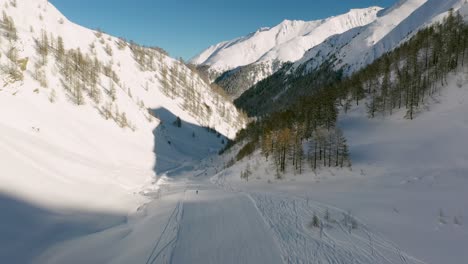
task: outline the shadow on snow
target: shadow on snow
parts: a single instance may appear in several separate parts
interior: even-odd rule
[[[185,171],[185,172],[194,170],[197,164],[203,159],[216,154],[224,145],[228,141],[225,137],[213,129],[204,127],[181,120],[180,121],[180,128],[176,121],[178,117],[165,108],[152,109],[154,116],[161,120],[161,124],[153,131],[154,139],[154,150],[156,161],[155,160],[154,170],[157,176],[165,174],[168,176],[173,176]]]

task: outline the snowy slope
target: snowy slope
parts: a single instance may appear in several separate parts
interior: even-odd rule
[[[366,26],[354,29],[339,35],[333,36],[310,50],[299,60],[295,63],[294,68],[298,68],[305,65],[307,70],[314,69],[326,60],[334,60],[337,69],[344,67],[347,73],[353,72],[369,64],[386,52],[391,50],[396,47],[410,35],[417,32],[420,28],[430,24],[440,19],[452,8],[457,12],[465,1],[461,0],[449,0],[445,1],[435,0],[402,0],[390,8],[382,11],[374,22]]]
[[[0,6],[6,17],[13,21],[17,34],[17,40],[6,40],[6,29],[2,27],[0,64],[2,69],[0,95],[0,157],[0,193],[40,205],[81,209],[104,209],[110,211],[134,210],[145,199],[138,194],[149,184],[160,166],[165,166],[164,157],[169,155],[174,160],[180,151],[176,145],[165,147],[177,134],[162,136],[161,125],[170,126],[178,115],[183,121],[184,139],[188,145],[200,146],[197,153],[181,154],[182,159],[199,158],[222,147],[221,140],[201,127],[212,127],[230,139],[244,124],[244,120],[233,105],[216,92],[195,73],[181,63],[154,49],[140,48],[145,55],[145,64],[139,63],[131,49],[137,47],[111,36],[81,27],[69,21],[46,0],[23,0],[19,1],[1,0]],[[91,89],[79,78],[68,81],[63,72],[64,66],[56,60],[58,36],[62,37],[66,56],[72,48],[79,58],[89,58],[100,65],[97,76],[97,91],[100,101],[91,100]],[[35,45],[45,34],[48,38],[49,51],[44,65]],[[23,75],[23,80],[15,80],[7,73],[10,68]],[[77,88],[81,90],[83,103],[77,106],[75,94]],[[18,59],[12,60],[5,54],[16,49]],[[164,91],[164,82],[170,83],[170,89],[177,91],[170,94]],[[192,133],[206,142],[201,144],[193,139]],[[25,68],[21,70],[19,60],[26,60]],[[111,116],[106,121],[105,114],[107,106]]]
[[[190,62],[197,65],[202,65],[209,66],[210,70],[219,74],[232,69],[254,63],[263,64],[267,64],[271,71],[277,70],[273,66],[279,63],[298,60],[302,57],[305,51],[320,43],[330,36],[344,32],[352,28],[365,25],[375,20],[377,13],[382,9],[378,7],[371,7],[364,9],[354,9],[345,14],[321,20],[313,21],[295,21],[285,20],[278,25],[272,28],[262,28],[251,34],[233,40],[220,43],[209,48],[193,58]]]
[[[0,27],[0,214],[2,221],[0,228],[0,263],[38,263],[34,259],[48,248],[69,239],[98,233],[111,227],[132,221],[135,211],[151,199],[146,193],[158,191],[158,184],[170,174],[170,170],[188,163],[195,164],[201,159],[218,151],[244,124],[245,120],[232,104],[210,87],[201,77],[184,65],[156,49],[143,48],[108,35],[84,28],[69,21],[46,0],[0,0],[0,8],[4,13]],[[160,211],[145,220],[155,224],[165,221],[164,206]],[[46,35],[48,52],[45,58],[40,55],[37,43],[43,43]],[[96,76],[96,97],[92,98],[92,87],[84,79]],[[111,235],[115,246],[124,231],[120,230]],[[135,235],[141,240],[147,226],[141,225]],[[59,57],[59,36],[63,39],[64,50],[60,61]],[[181,117],[181,128],[172,125],[177,117]],[[13,22],[17,38],[11,37],[11,21]],[[219,134],[204,127],[216,128]],[[76,100],[81,93],[81,103]],[[65,71],[71,65],[72,71]],[[106,108],[109,112],[106,119]]]
[[[271,160],[267,162],[260,153],[245,159],[212,179],[226,189],[250,193],[280,238],[281,243],[289,248],[286,253],[294,256],[292,263],[308,263],[305,259],[322,259],[322,263],[330,262],[327,253],[333,252],[330,257],[336,257],[342,254],[349,257],[344,260],[339,259],[332,263],[353,263],[352,258],[364,257],[355,263],[447,263],[455,264],[464,263],[468,256],[465,246],[468,242],[468,211],[466,206],[468,179],[466,136],[468,132],[468,71],[466,67],[448,77],[448,84],[443,88],[441,94],[426,104],[428,111],[419,114],[417,119],[411,121],[404,118],[404,111],[373,119],[368,118],[363,104],[340,116],[338,124],[343,131],[349,143],[351,158],[353,163],[352,170],[325,169],[317,172],[309,171],[301,175],[287,173],[282,180],[275,179],[275,169]],[[311,231],[312,235],[304,233],[302,225],[307,225],[315,212],[323,221],[326,208],[331,212],[338,209],[337,216],[331,217],[340,223],[347,211],[361,222],[350,238],[339,235],[340,228],[333,225],[325,229],[323,239],[318,238],[318,231]],[[248,163],[254,173],[247,183],[238,176]]]
[[[157,198],[127,221],[101,231],[70,240],[47,249],[33,262],[38,263],[237,263],[370,263],[412,263],[416,264],[433,263],[459,264],[468,258],[465,248],[468,238],[466,201],[467,175],[465,136],[468,131],[466,115],[468,108],[468,72],[461,73],[449,77],[448,87],[429,105],[431,111],[421,113],[413,122],[403,118],[402,112],[380,119],[369,120],[362,105],[340,116],[339,124],[349,139],[353,165],[352,170],[325,170],[315,173],[310,170],[301,175],[286,174],[283,180],[275,179],[274,168],[260,155],[247,158],[226,170],[222,170],[223,162],[230,159],[231,155],[213,157],[198,163],[189,169],[183,168],[159,183],[161,191],[147,194]],[[248,162],[254,173],[248,183],[238,176]],[[322,230],[310,226],[314,214],[325,224]],[[324,219],[328,211],[328,220]]]

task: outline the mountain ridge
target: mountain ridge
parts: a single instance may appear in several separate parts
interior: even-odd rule
[[[332,35],[344,32],[350,29],[370,23],[376,18],[378,12],[383,9],[375,6],[361,9],[352,9],[347,13],[319,20],[309,21],[284,19],[280,24],[270,28],[263,28],[244,36],[228,41],[221,42],[210,47],[193,58],[189,62],[196,65],[205,67],[213,82],[224,73],[240,69],[244,72],[245,84],[228,87],[217,81],[232,97],[236,98],[249,87],[261,80],[271,75],[279,69],[284,62],[293,62],[301,58],[307,50],[320,43]]]

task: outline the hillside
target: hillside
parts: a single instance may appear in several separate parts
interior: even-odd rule
[[[104,208],[108,210],[134,210],[145,198],[138,194],[155,179],[155,174],[169,165],[163,162],[168,157],[179,162],[185,159],[199,158],[222,147],[221,139],[204,127],[216,130],[227,138],[233,138],[245,121],[235,107],[194,72],[180,62],[168,57],[162,49],[142,47],[104,33],[84,28],[69,21],[47,1],[25,0],[19,1],[1,0],[0,5],[3,15],[1,26],[0,49],[1,80],[0,97],[2,108],[0,115],[1,166],[4,170],[0,177],[0,191],[34,203],[77,208]],[[176,144],[165,147],[177,133],[161,136],[161,129],[172,125],[179,116],[185,125],[180,129],[185,131],[187,144],[193,144],[198,151],[195,156],[180,152]],[[206,145],[194,143],[196,137],[206,141]],[[105,199],[94,199],[106,192]]]
[[[325,61],[333,59],[336,69],[344,68],[347,73],[351,73],[356,71],[369,64],[382,55],[398,46],[412,35],[424,27],[442,19],[451,8],[455,11],[459,10],[466,1],[460,0],[450,0],[446,1],[432,0],[400,0],[396,5],[382,13],[374,22],[362,28],[350,31],[343,34],[332,37],[320,45],[315,47],[309,51],[299,60],[295,63],[294,68],[305,67],[307,72],[316,68]]]
[[[465,8],[462,8],[464,1],[459,0],[441,1],[405,0],[399,2],[394,6],[386,10],[382,10],[375,21],[364,27],[352,29],[342,34],[338,34],[329,38],[322,43],[306,52],[304,57],[290,65],[286,65],[272,76],[256,84],[235,100],[237,106],[252,115],[260,115],[278,110],[278,106],[285,106],[299,98],[315,93],[319,88],[327,85],[339,79],[344,78],[372,63],[386,53],[394,49],[408,40],[416,33],[425,27],[441,21],[448,13],[451,8],[456,12],[461,10],[461,16],[466,16]]]
[[[319,258],[325,262],[331,258],[337,263],[350,263],[350,259],[359,263],[457,263],[466,258],[466,253],[459,245],[466,244],[467,230],[461,219],[466,219],[466,211],[459,197],[465,197],[467,166],[463,161],[466,154],[466,119],[468,87],[467,53],[468,47],[468,28],[466,17],[467,5],[455,10],[448,10],[426,27],[413,34],[397,47],[345,78],[317,86],[317,90],[307,96],[291,99],[292,103],[284,107],[285,100],[277,100],[275,111],[263,115],[241,132],[235,144],[225,152],[224,160],[232,166],[212,178],[213,182],[226,189],[249,194],[265,216],[283,246],[287,247],[284,257],[300,263]],[[308,74],[288,77],[289,90],[299,87],[300,83],[324,76],[324,71],[313,71]],[[263,84],[260,97],[264,100],[266,92],[285,84],[276,74],[259,84]],[[394,242],[401,247],[399,258],[392,257]],[[342,238],[337,230],[347,229],[352,238]],[[348,247],[352,248],[346,260],[338,258]],[[368,233],[367,227],[377,228],[382,236]],[[341,212],[340,216],[332,216],[336,208]],[[357,223],[349,223],[351,214]],[[393,242],[384,242],[381,238],[390,238]],[[352,255],[358,252],[369,256]]]
[[[468,214],[465,204],[468,186],[466,158],[466,135],[468,131],[466,116],[468,109],[468,72],[466,68],[447,77],[447,83],[419,115],[415,120],[404,119],[405,111],[397,111],[392,114],[369,119],[365,104],[354,106],[346,113],[340,112],[337,124],[346,138],[352,163],[352,169],[324,168],[313,171],[313,162],[305,157],[302,174],[294,170],[293,164],[289,161],[287,172],[278,180],[272,154],[267,161],[261,150],[256,151],[253,155],[238,162],[232,167],[214,177],[213,181],[227,189],[250,194],[254,199],[282,244],[288,247],[284,254],[305,263],[321,263],[307,260],[320,258],[326,263],[326,259],[334,257],[335,263],[350,263],[350,259],[357,259],[356,253],[369,254],[361,263],[448,263],[458,264],[468,257],[463,245],[468,243],[468,230],[466,221]],[[345,214],[351,214],[361,222],[350,238],[339,234],[346,227]],[[316,214],[326,225],[323,240],[318,229],[310,231],[307,226]],[[240,176],[248,166],[251,172],[248,182]],[[344,260],[336,259],[342,251],[350,250]],[[236,152],[236,147],[231,155],[224,158],[228,161]],[[367,235],[362,229],[371,229]]]

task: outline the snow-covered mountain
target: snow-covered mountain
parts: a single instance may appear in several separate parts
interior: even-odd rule
[[[369,64],[382,55],[398,46],[421,28],[431,24],[443,18],[451,8],[456,12],[467,2],[463,0],[401,0],[393,6],[380,12],[377,19],[369,25],[351,30],[339,35],[333,36],[310,50],[299,60],[294,64],[294,68],[298,68],[305,65],[305,69],[309,71],[318,67],[326,60],[333,60],[335,65],[336,69],[344,68],[346,73],[351,73]]]
[[[0,7],[3,14],[0,41],[0,106],[0,168],[0,192],[27,201],[49,206],[61,206],[69,208],[104,208],[108,210],[124,210],[133,209],[145,199],[139,193],[148,184],[152,182],[160,167],[170,168],[173,160],[182,162],[200,157],[221,148],[223,139],[204,127],[212,128],[228,138],[234,137],[237,131],[244,126],[245,120],[232,103],[218,93],[194,71],[182,63],[169,57],[160,49],[142,47],[115,37],[79,26],[71,22],[46,0],[0,0]],[[181,127],[174,131],[172,127],[179,116]],[[183,150],[182,144],[190,150]]]
[[[222,73],[233,70],[229,75],[235,74],[239,66],[249,73],[244,74],[250,86],[270,75],[279,69],[284,62],[293,62],[299,60],[307,50],[319,44],[332,35],[343,33],[353,28],[367,25],[376,19],[377,15],[381,8],[377,7],[372,7],[363,9],[353,9],[345,14],[321,20],[311,21],[295,21],[285,20],[275,27],[269,28],[262,28],[251,34],[233,40],[220,43],[212,46],[190,60],[190,63],[208,68],[209,75],[213,78],[219,77]],[[230,93],[238,96],[243,91],[231,91],[227,89]]]
[[[445,1],[433,0],[401,0],[391,7],[378,12],[375,21],[367,25],[354,28],[340,34],[333,35],[320,44],[308,50],[302,58],[278,71],[272,76],[252,87],[241,95],[234,101],[237,106],[246,110],[251,114],[263,114],[269,111],[276,110],[289,102],[293,102],[301,95],[313,93],[315,88],[320,85],[305,81],[306,85],[302,85],[298,79],[305,79],[320,80],[313,76],[318,74],[323,77],[323,70],[328,71],[332,77],[335,73],[349,75],[371,63],[387,52],[392,50],[408,40],[421,29],[441,20],[448,15],[449,9],[459,13],[466,18],[467,14],[466,9],[467,3],[463,0],[449,0]],[[232,74],[228,83],[236,83],[237,74]]]

